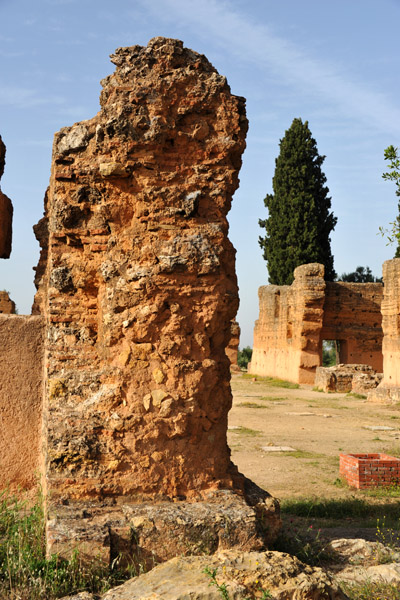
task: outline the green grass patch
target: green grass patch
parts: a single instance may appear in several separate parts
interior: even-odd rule
[[[387,486],[377,486],[372,488],[360,490],[363,494],[369,497],[380,498],[400,498],[400,485],[396,484],[394,484]]]
[[[286,402],[290,399],[287,397],[282,397],[266,396],[268,397],[262,396],[264,397],[258,398],[262,401],[279,402]]]
[[[366,395],[354,392],[349,392],[345,395],[348,397],[351,397],[357,399],[366,399],[367,397]]]
[[[63,560],[56,555],[46,558],[45,535],[45,523],[41,497],[32,508],[4,491],[0,496],[0,600],[12,599],[37,600],[45,598],[51,600],[82,591],[87,591],[100,594],[121,583],[136,573],[131,570],[119,571],[117,567],[110,568],[94,558],[92,564],[83,564],[76,552],[70,560]]]
[[[252,437],[259,436],[262,432],[258,430],[254,430],[246,427],[240,426],[236,429],[231,430],[231,432],[236,434],[245,435]]]
[[[253,402],[242,402],[237,404],[238,407],[242,407],[256,409],[264,409],[269,408],[265,405],[263,405]]]
[[[241,378],[248,379],[253,379],[257,382],[266,384],[272,387],[277,387],[291,389],[299,389],[299,384],[283,380],[276,378],[265,376],[261,376],[244,373]]]
[[[280,454],[290,456],[294,458],[301,459],[308,459],[325,458],[325,456],[326,455],[317,453],[300,450],[293,451],[291,451],[283,452]]]
[[[361,584],[341,584],[341,588],[347,595],[350,600],[400,600],[400,589],[397,584],[374,583],[370,582],[366,582]]]
[[[346,518],[355,519],[371,519],[375,521],[386,517],[386,521],[398,522],[398,518],[400,509],[400,502],[373,503],[362,497],[353,497],[349,498],[330,499],[310,498],[304,498],[284,499],[281,503],[281,510],[282,514],[292,515],[300,517],[313,518],[320,518],[341,521]]]

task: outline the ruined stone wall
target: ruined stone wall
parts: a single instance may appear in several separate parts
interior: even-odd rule
[[[290,286],[264,286],[259,289],[259,318],[255,323],[253,350],[250,372],[255,374],[272,376],[300,383],[313,383],[315,367],[319,365],[319,355],[320,333],[322,325],[324,294],[325,287],[323,266],[316,263],[299,266],[294,272],[294,283]]]
[[[264,286],[259,289],[260,310],[259,318],[255,323],[253,353],[250,370],[254,374],[278,377],[298,383],[314,383],[316,367],[321,365],[322,355],[322,340],[341,340],[340,363],[363,363],[371,365],[377,371],[382,371],[382,332],[380,308],[382,299],[383,287],[381,283],[361,284],[323,281],[323,266],[316,264],[298,266],[294,273],[295,277],[292,286]]]
[[[383,337],[381,307],[383,295],[383,285],[379,283],[367,283],[327,282],[324,309],[323,327],[321,334],[321,340],[340,340],[340,351],[339,362],[349,364],[369,364],[375,371],[382,372],[383,366],[382,343]]]
[[[12,223],[13,209],[11,201],[5,194],[3,194],[0,187],[0,258],[9,258],[11,252],[12,238]],[[0,135],[0,181],[4,172],[5,162],[6,148]]]
[[[227,414],[231,404],[229,361],[225,353],[238,303],[233,248],[227,237],[228,227],[226,216],[236,189],[247,127],[244,99],[231,94],[225,78],[219,75],[205,57],[183,47],[180,41],[156,38],[146,47],[119,48],[112,57],[116,72],[102,81],[101,110],[95,118],[61,130],[55,137],[50,185],[45,201],[45,216],[34,229],[43,249],[36,273],[37,294],[33,311],[44,316],[47,326],[45,420],[47,493],[53,503],[62,498],[101,498],[105,496],[192,497],[207,489],[235,487],[236,470],[231,464],[226,438]]]
[[[372,391],[368,397],[371,400],[398,402],[400,401],[400,320],[400,259],[396,258],[383,263],[383,279],[384,283],[382,304],[381,308],[382,316],[383,342],[382,346],[383,354],[383,380],[376,389]]]
[[[0,363],[0,465],[0,490],[8,489],[15,491],[20,488],[29,489],[35,488],[39,481],[41,436],[41,421],[43,388],[44,320],[40,317],[8,315],[0,314],[0,346],[3,350]]]

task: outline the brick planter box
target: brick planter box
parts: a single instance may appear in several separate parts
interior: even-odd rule
[[[340,473],[347,481],[350,486],[360,489],[379,486],[400,485],[400,459],[384,454],[372,453],[366,454],[340,454]]]

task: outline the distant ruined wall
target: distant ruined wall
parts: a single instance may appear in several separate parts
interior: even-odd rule
[[[229,359],[231,367],[238,366],[238,352],[240,340],[240,327],[237,321],[231,321],[230,332],[230,339],[225,351]]]
[[[0,187],[0,258],[9,258],[11,253],[12,237],[12,223],[13,209],[11,201],[5,194],[3,194]],[[0,135],[0,181],[4,172],[5,162],[6,148]]]
[[[234,264],[234,250],[227,237],[227,213],[236,187],[247,128],[244,99],[231,94],[225,78],[219,75],[205,57],[183,47],[180,41],[156,38],[146,47],[119,48],[112,57],[116,72],[102,81],[101,111],[92,119],[61,130],[55,137],[50,185],[45,201],[45,216],[34,229],[43,249],[36,273],[37,294],[33,311],[46,320],[46,390],[44,410],[46,454],[46,492],[53,503],[62,498],[101,498],[106,496],[193,497],[205,490],[241,486],[236,469],[232,466],[226,439],[227,414],[231,404],[229,362],[224,350],[230,338],[230,325],[239,304]]]
[[[383,379],[379,386],[368,395],[368,400],[387,401],[395,403],[400,401],[400,258],[384,261],[383,268],[384,291],[381,310],[382,314],[383,342],[382,346],[383,352]]]
[[[3,350],[0,362],[0,465],[0,490],[8,488],[12,491],[34,488],[38,485],[41,467],[40,461],[42,400],[43,392],[44,321],[41,317],[8,315],[0,314],[0,346]]]
[[[339,362],[349,364],[365,364],[369,365],[378,372],[382,372],[383,366],[382,343],[383,336],[381,307],[383,296],[383,285],[379,283],[366,283],[326,282],[326,296],[324,306],[323,327],[321,333],[321,340],[340,340],[340,353]]]
[[[264,286],[259,289],[260,310],[259,319],[255,322],[253,353],[250,369],[250,373],[282,378],[298,383],[314,383],[316,367],[321,365],[322,340],[341,340],[340,361],[348,363],[363,363],[371,365],[375,370],[382,371],[382,332],[380,308],[382,300],[383,287],[380,283],[360,284],[337,282],[324,282],[323,278],[324,274],[323,265],[312,263],[297,268],[294,272],[295,279],[291,286]]]
[[[322,326],[325,285],[323,265],[313,263],[296,267],[292,286],[264,286],[259,289],[259,319],[255,322],[253,351],[250,372],[254,374],[273,376],[301,383],[313,383],[314,372],[320,361],[319,356],[320,334]]]
[[[9,294],[7,291],[0,291],[0,314],[15,314],[16,306],[15,308],[15,303],[10,299]]]

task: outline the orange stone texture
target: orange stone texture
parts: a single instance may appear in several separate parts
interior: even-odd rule
[[[258,547],[275,536],[280,524],[277,502],[242,476],[231,462],[227,439],[227,415],[231,405],[230,362],[224,350],[231,339],[231,322],[238,308],[238,291],[234,264],[235,252],[228,238],[227,214],[238,180],[247,129],[244,98],[233,96],[226,81],[204,57],[184,47],[181,41],[155,37],[146,47],[119,48],[111,58],[117,71],[102,81],[101,110],[94,118],[63,129],[55,135],[50,185],[45,198],[45,215],[34,229],[42,249],[35,280],[37,288],[33,312],[43,317],[46,325],[43,424],[44,448],[44,489],[47,500],[47,538],[49,551],[66,555],[78,546],[87,557],[97,553],[110,562],[121,553],[156,553],[155,535],[166,547],[159,554],[160,561],[200,544],[193,530],[202,522],[199,536],[209,535],[213,549],[224,543]],[[227,515],[235,513],[237,525],[228,540],[224,534]],[[257,524],[258,514],[265,525]]]
[[[384,293],[381,309],[382,313],[383,343],[382,347],[383,351],[383,378],[379,386],[368,395],[368,399],[374,401],[380,401],[396,403],[400,401],[400,259],[396,258],[383,263],[383,269]]]
[[[0,291],[0,314],[15,314],[16,309],[15,304],[11,299],[10,300],[9,293],[6,291]]]
[[[314,384],[316,368],[321,365],[323,340],[340,340],[340,363],[363,363],[371,365],[377,371],[382,371],[382,320],[380,310],[382,299],[383,287],[381,283],[363,284],[324,281],[324,267],[316,262],[295,268],[292,286],[264,286],[259,289],[259,319],[255,322],[253,351],[250,372],[254,374],[278,377],[298,383]]]
[[[9,258],[11,253],[12,237],[12,225],[13,209],[11,201],[5,194],[3,194],[0,187],[0,258]],[[0,180],[4,172],[6,148],[0,135]]]
[[[43,387],[44,321],[40,316],[22,316],[10,314],[0,314],[0,346],[3,350],[0,362],[0,426],[1,430],[0,443],[0,489],[16,492],[22,490],[34,490],[38,484],[41,467],[41,426]]]
[[[46,492],[52,500],[110,497],[193,497],[205,490],[240,486],[240,479],[231,463],[226,438],[227,414],[231,404],[228,357],[224,354],[239,301],[234,265],[234,250],[227,237],[228,227],[226,216],[236,189],[247,127],[244,99],[232,95],[224,77],[220,76],[205,57],[183,47],[182,42],[155,37],[146,47],[119,48],[111,58],[117,71],[102,81],[101,110],[94,118],[63,129],[55,135],[50,185],[45,200],[45,216],[34,229],[43,249],[36,273],[37,293],[33,311],[45,317],[47,330],[45,379]]]

